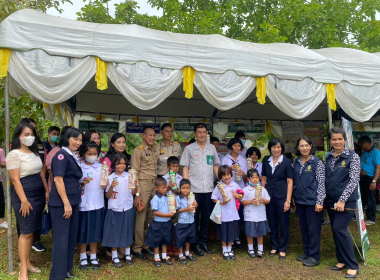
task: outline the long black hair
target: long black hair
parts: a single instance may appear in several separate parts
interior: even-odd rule
[[[108,151],[105,157],[107,157],[112,163],[113,158],[115,154],[118,154],[118,151],[117,153],[112,145],[113,144],[120,138],[124,138],[126,141],[126,138],[124,134],[120,133],[114,133],[116,134],[112,135],[110,142],[110,146]],[[130,159],[130,155],[124,150],[122,153],[129,161]]]
[[[79,151],[80,156],[83,158],[85,157],[85,153],[91,148],[96,148],[97,152],[97,156],[99,156],[100,150],[100,146],[99,146],[93,141],[89,141],[91,142],[85,142],[80,146]]]
[[[116,155],[115,153],[111,162],[111,168],[113,171],[114,172],[116,168],[116,165],[123,159],[125,160],[126,164],[126,168],[127,168],[129,163],[128,159],[125,155],[120,153],[116,153]]]
[[[31,129],[35,138],[35,139],[34,143],[30,146],[28,147],[30,151],[34,153],[35,155],[39,156],[38,151],[38,137],[37,137],[35,128],[31,124],[26,122],[21,122],[16,128],[13,135],[12,141],[11,150],[20,149],[21,147],[21,143],[19,139],[20,136],[24,129],[27,128]]]
[[[89,129],[91,130],[86,131],[83,137],[83,141],[84,143],[86,142],[90,142],[91,140],[92,133],[93,134],[95,133],[99,135],[100,138],[100,134],[97,130],[93,129]],[[101,142],[100,145],[101,147]]]

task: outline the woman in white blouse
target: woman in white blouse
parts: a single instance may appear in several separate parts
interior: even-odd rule
[[[49,194],[45,177],[42,171],[43,164],[38,154],[36,131],[34,127],[27,123],[20,123],[16,128],[13,137],[11,151],[6,158],[6,164],[10,179],[14,187],[12,189],[12,203],[16,218],[20,226],[20,235],[18,243],[18,247],[21,266],[20,268],[19,279],[28,279],[28,272],[40,273],[41,271],[30,263],[30,255],[33,239],[33,233],[41,229],[42,213]]]

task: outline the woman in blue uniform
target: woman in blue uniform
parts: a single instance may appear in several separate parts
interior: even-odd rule
[[[354,216],[354,212],[344,210],[347,208],[355,209],[357,207],[358,191],[358,185],[360,177],[360,158],[356,153],[344,147],[347,139],[345,131],[340,128],[332,128],[328,134],[329,141],[333,149],[326,156],[326,202],[332,228],[334,241],[336,246],[336,256],[338,261],[337,265],[332,267],[331,270],[339,271],[347,268],[346,278],[356,278],[359,270],[358,264],[356,260],[352,242],[347,230],[349,224]]]
[[[271,245],[272,249],[269,256],[272,257],[279,253],[279,259],[283,261],[286,257],[286,253],[289,243],[289,230],[290,208],[293,186],[293,169],[291,160],[283,156],[285,146],[282,140],[278,138],[273,138],[268,144],[268,149],[271,155],[269,158],[263,161],[262,177],[262,186],[266,188],[270,197],[270,203],[266,205],[268,223],[271,231]],[[278,224],[280,224],[281,232],[280,231],[281,242],[279,245],[279,229]]]
[[[297,260],[303,262],[303,266],[312,267],[320,265],[320,249],[321,229],[323,213],[323,205],[325,197],[325,164],[318,158],[314,156],[316,151],[313,146],[311,140],[305,136],[298,139],[296,147],[296,155],[299,156],[294,163],[294,187],[293,194],[295,202],[301,230],[304,254],[298,256]]]
[[[53,157],[52,164],[53,184],[51,189],[49,203],[52,221],[53,234],[52,262],[52,266],[50,274],[50,280],[61,280],[75,277],[71,273],[73,266],[73,261],[78,229],[79,213],[79,205],[81,201],[80,183],[79,182],[82,176],[82,171],[78,160],[73,154],[81,146],[83,134],[79,129],[73,128],[69,128],[61,137],[59,142],[62,149]]]

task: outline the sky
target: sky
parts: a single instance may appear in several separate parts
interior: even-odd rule
[[[72,0],[70,1],[74,4],[66,3],[65,4],[60,6],[64,11],[61,14],[53,8],[51,8],[47,10],[47,14],[53,15],[55,16],[59,16],[63,18],[74,19],[74,21],[77,17],[76,13],[79,12],[82,7],[90,1],[83,2],[83,0]],[[134,0],[138,2],[138,6],[140,6],[139,13],[144,14],[146,13],[150,15],[162,15],[162,12],[158,11],[157,9],[153,8],[148,4],[146,0]],[[122,2],[124,2],[124,0],[112,0],[107,4],[109,5],[110,15],[114,17],[115,9],[114,4]]]

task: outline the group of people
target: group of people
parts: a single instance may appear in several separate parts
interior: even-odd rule
[[[228,143],[229,152],[225,157],[216,151],[220,141],[214,137],[207,141],[207,128],[202,122],[194,126],[194,134],[196,141],[182,149],[180,144],[172,141],[174,128],[167,122],[161,126],[162,142],[155,145],[156,137],[153,127],[145,127],[142,133],[142,143],[134,149],[131,155],[126,153],[126,139],[122,133],[112,135],[108,152],[101,151],[100,133],[91,129],[84,134],[78,129],[69,127],[49,129],[48,141],[42,144],[38,139],[34,122],[28,119],[18,124],[13,136],[11,151],[6,158],[6,165],[12,185],[12,204],[20,230],[18,247],[20,259],[20,279],[28,279],[28,272],[41,272],[30,263],[30,252],[41,227],[42,215],[47,203],[51,217],[53,236],[51,279],[75,278],[72,272],[75,248],[79,243],[80,269],[100,268],[97,256],[98,244],[106,248],[115,267],[122,267],[122,257],[127,265],[133,265],[132,254],[139,259],[147,259],[147,255],[153,255],[154,266],[160,267],[162,263],[170,265],[174,254],[181,264],[196,260],[190,249],[198,256],[213,253],[209,245],[210,215],[216,205],[221,208],[221,222],[216,227],[216,235],[221,240],[224,260],[236,259],[231,246],[241,247],[240,234],[243,229],[247,238],[249,257],[264,257],[263,236],[269,234],[271,241],[270,258],[278,254],[280,260],[285,259],[289,241],[289,228],[290,210],[293,198],[299,219],[304,253],[296,259],[310,268],[319,264],[321,227],[324,206],[326,207],[331,221],[338,263],[331,269],[340,271],[347,267],[346,278],[356,278],[359,268],[347,228],[354,215],[345,208],[356,208],[357,190],[361,171],[359,155],[345,148],[346,134],[342,129],[334,128],[329,131],[328,138],[333,150],[327,153],[325,163],[315,156],[315,150],[309,138],[305,137],[298,139],[296,151],[297,158],[294,163],[283,155],[285,147],[281,138],[274,138],[268,144],[269,155],[260,162],[261,152],[256,147],[245,148],[245,133],[238,133]],[[107,184],[100,184],[103,166],[110,168]],[[131,167],[136,173],[135,188],[128,188],[131,184],[128,171]],[[169,196],[175,196],[174,204],[169,201]],[[255,252],[254,241],[258,245]]]

